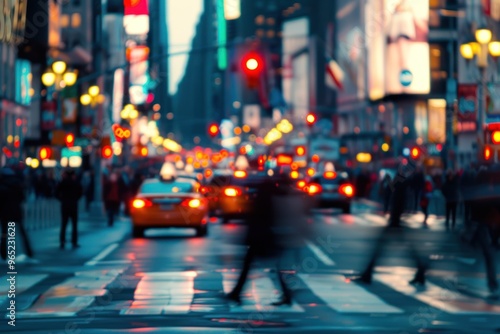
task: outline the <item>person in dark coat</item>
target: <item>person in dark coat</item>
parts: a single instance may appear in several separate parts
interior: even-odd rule
[[[72,235],[71,239],[73,248],[79,247],[78,242],[78,230],[77,226],[78,222],[78,202],[83,193],[82,187],[74,171],[66,171],[63,175],[61,182],[58,185],[56,189],[56,196],[61,204],[61,215],[62,217],[60,233],[60,248],[64,249],[65,245],[66,231],[67,226],[70,219],[72,224]]]
[[[479,246],[484,258],[486,270],[487,284],[492,297],[499,298],[499,285],[496,273],[496,266],[495,251],[493,245],[493,232],[496,227],[500,226],[500,181],[499,172],[482,166],[478,172],[473,182],[474,186],[468,188],[468,192],[464,196],[464,200],[468,200],[471,205],[471,220],[468,233],[471,234],[468,237],[471,242]]]
[[[1,240],[0,251],[2,259],[7,259],[7,248],[9,228],[14,228],[15,234],[20,234],[26,253],[29,258],[33,258],[33,251],[27,234],[23,225],[23,203],[25,199],[24,185],[22,180],[10,167],[4,167],[0,172],[0,212],[1,234]]]
[[[122,188],[119,176],[116,172],[112,172],[107,179],[105,177],[103,188],[103,195],[105,207],[107,213],[108,221],[108,226],[113,226],[115,217],[119,212],[121,202],[122,198]]]
[[[391,176],[387,173],[384,177],[380,186],[380,190],[379,194],[383,200],[384,215],[385,214],[389,212],[390,201],[392,192],[392,183]]]
[[[371,258],[367,266],[360,276],[354,279],[355,281],[367,284],[371,284],[372,277],[376,262],[389,242],[400,241],[405,241],[409,243],[408,239],[406,235],[409,231],[401,227],[401,217],[404,211],[406,203],[406,196],[408,188],[411,187],[412,180],[409,177],[410,171],[407,170],[405,166],[400,166],[400,170],[392,182],[392,186],[393,192],[389,223],[378,240]],[[414,245],[410,244],[407,249],[417,266],[417,271],[413,279],[409,284],[414,284],[425,285],[425,279],[426,265],[423,260],[418,254]]]
[[[454,174],[452,170],[448,170],[446,174],[446,178],[441,189],[446,201],[446,219],[445,223],[446,225],[446,229],[449,229],[449,225],[450,215],[452,222],[451,229],[454,229],[456,224],[456,220],[457,206],[459,194],[459,188],[458,175]]]
[[[277,186],[272,180],[267,180],[261,184],[257,188],[255,200],[248,218],[248,228],[246,238],[246,243],[248,246],[248,250],[244,259],[244,264],[236,285],[226,297],[227,299],[241,304],[240,296],[246,282],[251,265],[257,257],[264,258],[275,257],[278,255],[279,249],[276,238],[274,228],[275,219],[274,218],[273,197],[277,192]],[[280,275],[280,282],[283,292],[281,300],[274,305],[291,304],[291,292],[286,286],[284,277]]]
[[[93,171],[89,171],[84,173],[83,180],[83,185],[85,200],[85,206],[86,212],[90,212],[90,203],[94,200],[95,184],[95,180]]]
[[[464,211],[464,219],[463,223],[466,228],[470,227],[472,203],[467,194],[474,185],[474,181],[477,174],[473,164],[469,168],[465,170],[461,177],[459,186],[461,194],[463,199]]]
[[[424,192],[425,184],[425,175],[423,169],[419,166],[416,171],[414,175],[411,178],[411,187],[413,192],[414,198],[414,208],[413,206],[414,211],[418,211],[418,207],[421,206],[422,192]]]

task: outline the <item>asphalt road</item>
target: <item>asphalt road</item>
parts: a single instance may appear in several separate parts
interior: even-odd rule
[[[191,230],[150,230],[144,239],[131,239],[129,220],[123,219],[110,229],[102,222],[81,221],[80,249],[59,251],[57,230],[34,231],[31,235],[39,263],[17,263],[15,327],[9,325],[8,312],[0,325],[0,331],[12,333],[122,333],[126,332],[175,333],[205,332],[210,333],[333,333],[489,333],[500,332],[500,302],[488,299],[482,257],[471,247],[460,243],[458,233],[446,231],[441,217],[430,216],[428,228],[422,228],[422,215],[412,214],[404,216],[407,227],[404,237],[399,234],[386,243],[386,251],[378,263],[372,284],[366,285],[349,280],[364,268],[373,250],[374,244],[387,220],[368,205],[357,203],[351,215],[344,215],[334,211],[315,212],[309,219],[314,232],[309,238],[305,247],[289,255],[283,266],[290,272],[287,281],[294,293],[294,305],[276,307],[269,305],[279,298],[274,259],[261,259],[255,263],[245,290],[242,306],[229,303],[223,297],[234,285],[245,253],[241,240],[245,227],[237,222],[222,226],[217,219],[211,219],[208,238],[197,238]],[[430,265],[425,288],[408,285],[416,269],[407,253],[410,244],[415,245],[420,254]],[[3,277],[0,283],[2,310],[9,306],[7,277]]]

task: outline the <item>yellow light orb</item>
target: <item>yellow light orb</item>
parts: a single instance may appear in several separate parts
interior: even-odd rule
[[[47,87],[54,85],[56,78],[56,77],[55,73],[51,72],[45,72],[42,76],[42,83]]]
[[[481,44],[486,44],[490,42],[492,38],[492,33],[490,29],[484,28],[485,29],[480,29],[476,30],[475,35],[477,42]]]
[[[59,75],[63,74],[66,70],[67,66],[65,62],[63,61],[57,61],[52,64],[52,70],[53,70],[55,74],[59,74]]]
[[[63,79],[67,86],[72,86],[76,83],[77,79],[77,73],[73,71],[71,72],[64,73],[63,78]]]
[[[84,94],[80,97],[80,101],[82,105],[89,105],[91,103],[92,99],[92,97],[88,94]]]
[[[390,147],[389,148],[389,144],[385,143],[383,143],[381,147],[382,151],[387,152],[388,152]]]
[[[500,42],[498,41],[493,41],[488,44],[488,49],[491,56],[495,57],[499,57],[500,55]]]
[[[460,47],[460,52],[463,58],[470,60],[471,59],[474,57],[474,52],[472,46],[469,44],[462,44]]]
[[[89,95],[93,97],[97,97],[99,94],[100,90],[98,86],[94,85],[94,86],[89,87],[88,91]]]
[[[39,167],[40,164],[38,159],[32,159],[30,166],[35,169]]]

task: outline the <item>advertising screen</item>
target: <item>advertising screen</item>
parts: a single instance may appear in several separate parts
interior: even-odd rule
[[[20,104],[25,105],[29,105],[31,102],[30,90],[31,88],[31,79],[32,75],[31,70],[31,65],[28,60],[18,59],[15,66],[17,84],[16,82],[16,96],[15,100]]]
[[[365,38],[368,51],[368,88],[370,99],[375,100],[391,94],[426,94],[430,92],[430,61],[428,37],[429,0],[369,0],[366,5],[365,30],[366,34]]]

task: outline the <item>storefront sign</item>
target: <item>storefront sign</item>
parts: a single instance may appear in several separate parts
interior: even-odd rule
[[[0,42],[19,45],[23,42],[26,23],[26,15],[28,0],[0,0]]]
[[[43,131],[50,131],[54,129],[55,128],[56,114],[56,105],[54,101],[48,101],[42,103],[42,114],[41,127]]]
[[[457,97],[458,95],[457,118],[457,123],[456,125],[458,133],[471,132],[476,131],[477,127],[477,84],[460,84],[458,87]]]

